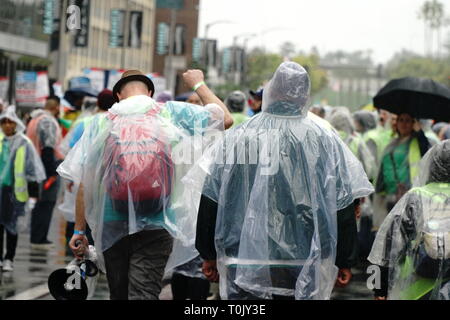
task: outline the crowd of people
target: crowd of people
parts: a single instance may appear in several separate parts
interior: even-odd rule
[[[66,223],[67,253],[81,260],[91,244],[96,247],[99,269],[106,274],[111,300],[158,300],[165,278],[170,280],[174,300],[229,299],[233,300],[276,299],[330,299],[334,287],[347,287],[352,278],[352,268],[373,264],[379,267],[380,285],[373,290],[375,299],[450,299],[450,123],[415,118],[409,113],[393,114],[384,110],[351,112],[347,107],[310,106],[310,79],[306,70],[295,62],[283,62],[265,86],[250,92],[233,91],[222,101],[207,85],[201,70],[188,70],[183,75],[184,84],[193,90],[182,99],[175,99],[169,91],[156,94],[153,82],[139,70],[128,70],[112,89],[100,92],[94,105],[86,104],[82,111],[65,114],[59,97],[49,96],[44,108],[35,110],[27,117],[19,118],[15,107],[0,101],[0,266],[4,272],[12,272],[19,233],[17,223],[19,217],[30,213],[30,241],[32,250],[52,250],[55,246],[47,237],[55,208],[64,215]],[[7,254],[3,256],[4,234]]]

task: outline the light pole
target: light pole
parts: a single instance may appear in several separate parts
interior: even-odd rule
[[[222,24],[233,24],[234,22],[227,20],[220,20],[216,21],[206,24],[204,32],[204,39],[202,49],[202,63],[206,70],[208,68],[207,63],[207,51],[208,35],[210,28],[215,25]]]
[[[246,70],[246,66],[245,59],[246,55],[245,50],[246,44],[248,40],[258,35],[254,33],[245,33],[243,34],[235,35],[233,38],[232,54],[233,60],[233,67],[235,74],[235,83],[243,84],[242,83],[246,81],[244,81],[244,77]],[[238,69],[237,61],[238,63],[238,48],[237,43],[239,38],[245,38],[245,46],[243,50],[243,55],[241,55],[241,63]]]

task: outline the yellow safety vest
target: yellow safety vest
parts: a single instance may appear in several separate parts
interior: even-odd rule
[[[22,202],[26,202],[29,198],[27,183],[25,174],[26,156],[26,145],[21,145],[18,149],[15,156],[14,163],[14,190],[15,196],[17,201]],[[3,141],[0,137],[0,154],[2,151]]]
[[[419,143],[417,138],[413,138],[409,146],[408,160],[409,164],[410,174],[410,179],[411,183],[412,183],[415,177],[418,176],[419,172],[419,166],[421,159],[421,155],[420,150]]]

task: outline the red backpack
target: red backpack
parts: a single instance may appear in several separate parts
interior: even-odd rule
[[[106,190],[112,201],[113,210],[122,213],[128,214],[130,206],[129,199],[133,202],[131,208],[139,215],[147,216],[161,212],[168,205],[172,189],[172,181],[174,173],[174,167],[171,157],[171,147],[168,139],[155,114],[159,112],[159,108],[152,110],[143,116],[117,116],[109,113],[109,117],[113,122],[113,127],[107,139],[104,151],[105,177]]]

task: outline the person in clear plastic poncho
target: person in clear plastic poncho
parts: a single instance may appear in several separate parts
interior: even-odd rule
[[[192,70],[183,75],[188,86],[194,87],[206,106],[202,107],[180,102],[167,102],[164,106],[151,99],[154,89],[153,83],[139,71],[132,70],[127,72],[115,86],[113,92],[118,102],[106,114],[98,115],[87,126],[81,138],[58,169],[59,174],[79,185],[75,229],[70,245],[75,255],[81,257],[87,247],[87,239],[84,234],[86,225],[84,217],[91,228],[101,268],[105,267],[112,299],[157,299],[160,291],[163,272],[172,248],[172,238],[183,239],[188,233],[195,233],[195,222],[196,212],[189,211],[189,203],[194,201],[185,197],[185,187],[179,181],[195,161],[195,153],[202,144],[202,135],[209,130],[232,126],[232,119],[224,104],[204,85],[202,71]]]
[[[24,133],[25,127],[21,120],[17,117],[13,106],[9,106],[4,112],[0,114],[0,124],[1,128],[0,143],[0,263],[3,258],[3,243],[4,231],[6,228],[7,238],[7,252],[5,258],[5,263],[4,270],[8,271],[12,270],[12,262],[14,258],[17,244],[17,225],[18,217],[25,214],[25,205],[29,198],[28,187],[28,183],[44,181],[46,177],[45,171],[41,160],[32,143]]]
[[[203,269],[209,280],[217,281],[220,277],[220,294],[223,299],[270,299],[274,298],[329,299],[338,274],[336,248],[338,240],[337,211],[348,207],[352,208],[344,225],[352,227],[350,238],[356,233],[354,200],[370,195],[373,190],[360,163],[342,141],[331,129],[323,127],[307,116],[310,84],[309,76],[303,67],[293,62],[282,63],[264,90],[262,112],[245,123],[226,132],[223,138],[205,156],[199,166],[185,177],[185,182],[197,187],[202,194],[197,224],[196,247],[205,261]],[[196,182],[197,173],[196,169],[207,173],[205,184]],[[346,249],[352,251],[352,242]]]
[[[361,162],[370,180],[375,179],[376,171],[375,159],[363,138],[356,130],[352,116],[348,108],[344,107],[340,107],[333,110],[329,120],[332,126],[338,131],[340,136],[354,154]]]
[[[450,300],[450,139],[436,145],[425,155],[420,164],[420,174],[412,189],[406,194],[402,198],[391,211],[381,226],[369,257],[370,262],[381,267],[381,279],[380,286],[374,291],[377,299],[405,300],[430,299]]]

